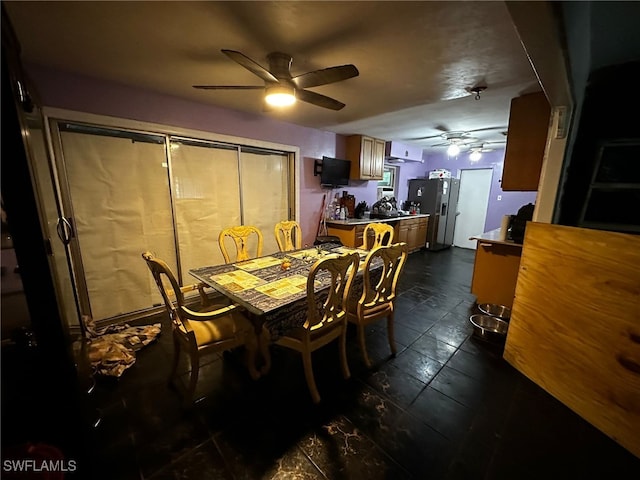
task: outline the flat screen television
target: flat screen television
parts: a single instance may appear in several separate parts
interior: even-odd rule
[[[321,178],[320,182],[322,186],[335,187],[347,186],[349,183],[349,179],[351,163],[350,161],[331,157],[323,156],[321,171]]]

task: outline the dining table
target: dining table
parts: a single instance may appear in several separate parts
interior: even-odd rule
[[[369,250],[349,247],[334,243],[327,243],[319,245],[285,252],[277,252],[251,259],[233,263],[199,267],[188,270],[192,276],[228,298],[243,309],[255,327],[255,333],[259,341],[265,325],[272,343],[288,331],[303,325],[307,317],[308,308],[307,299],[307,280],[310,271],[315,262],[323,258],[356,252],[360,255],[359,269],[352,285],[350,298],[359,298],[363,287],[362,267]],[[323,300],[322,291],[328,289],[330,278],[327,272],[320,272],[316,279],[315,291],[319,294],[319,299]],[[259,370],[263,374],[268,371],[271,359],[267,358]],[[381,265],[376,267],[381,270]]]

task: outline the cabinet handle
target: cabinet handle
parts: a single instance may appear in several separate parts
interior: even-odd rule
[[[490,247],[494,244],[481,242],[479,245],[482,247]]]

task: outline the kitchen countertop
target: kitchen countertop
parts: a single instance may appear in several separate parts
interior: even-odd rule
[[[422,218],[429,217],[429,214],[414,214],[412,215],[404,215],[396,217],[386,218],[364,218],[362,219],[352,218],[344,220],[326,220],[327,225],[352,226],[373,223],[384,223],[396,221],[405,219]]]
[[[522,243],[517,243],[511,240],[502,240],[500,233],[501,229],[499,228],[468,238],[471,240],[477,240],[480,242],[499,244],[513,246],[518,247],[522,247]]]

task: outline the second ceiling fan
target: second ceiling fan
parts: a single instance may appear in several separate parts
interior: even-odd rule
[[[221,52],[263,80],[264,86],[244,85],[193,85],[195,89],[218,90],[265,90],[265,100],[272,105],[279,106],[270,100],[283,102],[280,106],[284,106],[292,103],[297,99],[318,106],[336,111],[341,109],[346,105],[338,100],[305,89],[342,81],[359,75],[358,69],[351,64],[336,66],[309,72],[293,77],[291,73],[292,56],[281,52],[273,52],[268,55],[269,68],[267,69],[238,51],[222,49]]]

